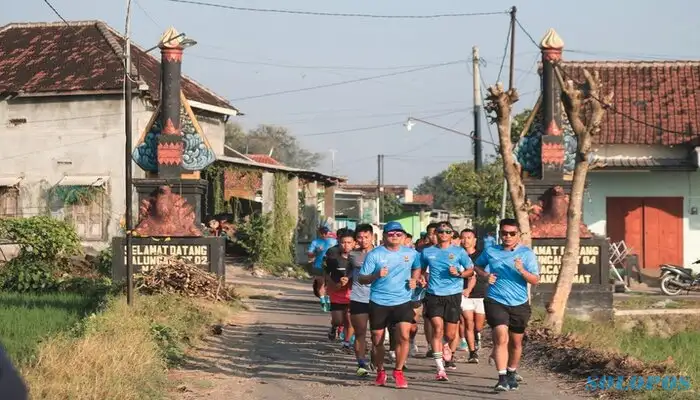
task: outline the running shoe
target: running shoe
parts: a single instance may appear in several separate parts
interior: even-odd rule
[[[519,388],[519,384],[517,378],[518,374],[514,371],[512,372],[507,372],[506,378],[510,390],[516,390]]]
[[[396,387],[398,389],[404,389],[408,387],[408,383],[404,375],[403,371],[394,370],[392,375],[395,381]]]
[[[369,372],[367,368],[362,367],[358,367],[356,373],[356,375],[360,377],[364,377],[368,376],[370,372]]]
[[[479,362],[478,355],[476,351],[470,351],[469,357],[467,362],[470,363],[474,364],[478,364]]]
[[[332,341],[335,340],[336,340],[337,334],[337,330],[335,326],[332,326],[329,331],[328,334],[328,339]]]
[[[452,361],[452,359],[453,355],[449,346],[445,345],[443,347],[443,359],[446,361]]]
[[[439,381],[447,381],[449,380],[445,370],[439,370],[437,374],[436,375],[436,380]]]
[[[410,344],[409,351],[409,356],[412,357],[416,357],[416,356],[419,351],[417,344],[414,342]]]
[[[338,336],[340,341],[344,341],[345,340],[345,336],[344,327],[342,326],[341,325],[338,329]]]
[[[355,341],[356,339],[354,334],[353,334],[350,339],[350,342],[349,343],[354,346]]]
[[[509,391],[510,389],[507,379],[505,375],[499,375],[498,383],[494,386],[494,391],[498,392],[502,392]]]
[[[390,351],[389,354],[390,358],[392,363],[396,361],[396,352],[394,351]]]
[[[452,370],[456,370],[457,368],[457,367],[456,363],[452,360],[453,361],[445,361],[444,364],[446,369]]]
[[[352,351],[354,350],[352,346],[349,342],[342,342],[342,349],[346,351]]]
[[[466,339],[463,338],[460,343],[459,348],[459,350],[464,351],[468,351],[468,344],[466,340]]]
[[[375,383],[379,386],[385,386],[387,381],[387,375],[385,370],[382,370],[377,372],[377,377]]]
[[[524,378],[516,372],[514,372],[514,375],[517,382],[523,382],[524,380]]]

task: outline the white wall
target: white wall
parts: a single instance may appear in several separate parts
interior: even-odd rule
[[[108,236],[118,233],[120,220],[125,211],[124,156],[125,141],[124,132],[124,104],[122,95],[102,95],[98,96],[79,96],[22,98],[6,101],[0,100],[0,136],[4,139],[0,148],[0,176],[24,176],[20,186],[20,210],[24,217],[46,212],[45,191],[56,183],[65,175],[100,175],[109,176],[108,191]],[[133,104],[133,141],[134,147],[151,118],[153,109],[139,98],[135,98]],[[223,154],[224,125],[215,118],[202,118],[199,122],[216,154]],[[133,178],[144,178],[146,173],[132,162]],[[15,126],[9,125],[9,119],[26,118],[28,122]],[[138,214],[137,195],[135,192],[132,202],[134,215]]]
[[[683,225],[684,229],[684,262],[692,262],[700,257],[700,230],[700,215],[690,215],[691,206],[700,208],[700,172],[614,172],[592,171],[588,174],[589,182],[589,187],[584,199],[584,221],[595,234],[606,235],[606,197],[684,197]]]

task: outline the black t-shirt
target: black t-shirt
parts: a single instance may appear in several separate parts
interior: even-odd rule
[[[487,293],[488,285],[488,277],[483,277],[475,272],[477,281],[468,298],[485,298]],[[473,253],[469,254],[471,261],[475,263],[481,253],[481,250],[477,250]],[[466,289],[468,286],[469,279],[464,279],[464,288]]]
[[[349,262],[349,258],[343,257],[340,246],[336,246],[332,247],[326,252],[325,257],[324,270],[330,277],[336,283],[340,282],[340,278],[348,276],[352,273],[352,268]]]

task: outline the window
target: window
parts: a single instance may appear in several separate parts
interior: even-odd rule
[[[18,188],[10,186],[2,186],[0,189],[0,217],[15,217],[19,216],[19,192]]]
[[[84,240],[104,240],[104,232],[105,221],[104,200],[105,202],[104,194],[98,194],[92,199],[75,203],[68,206],[68,215],[74,226],[80,238]]]

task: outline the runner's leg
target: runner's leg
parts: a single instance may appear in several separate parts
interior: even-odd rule
[[[522,343],[525,331],[530,318],[531,312],[530,305],[526,303],[518,306],[510,307],[509,336],[507,376],[509,386],[511,390],[517,390],[519,386],[518,381],[522,379],[518,379],[517,369],[522,355]]]
[[[357,374],[360,376],[366,376],[368,373],[368,363],[366,358],[367,350],[367,343],[366,339],[367,333],[367,327],[369,318],[368,309],[364,310],[358,308],[368,306],[363,303],[352,302],[352,308],[351,323],[355,332],[356,339],[354,345],[355,354],[358,366]]]
[[[474,311],[474,323],[475,347],[478,352],[481,342],[481,333],[484,327],[485,321],[485,315],[483,299],[474,299],[475,310]]]
[[[492,356],[498,372],[498,382],[494,388],[495,391],[507,391],[510,389],[507,378],[508,349],[509,333],[510,315],[507,306],[488,299],[484,301],[487,321],[492,330],[493,351]]]
[[[462,296],[461,293],[443,297],[444,305],[444,309],[443,319],[445,322],[445,335],[449,347],[449,351],[443,350],[443,358],[445,362],[445,367],[452,370],[457,368],[454,357],[459,344],[459,336],[458,332],[459,328],[459,322],[461,315],[461,304]]]
[[[372,363],[377,369],[377,375],[376,384],[382,386],[386,384],[387,377],[384,368],[384,360],[385,354],[384,341],[385,331],[389,324],[392,311],[392,307],[381,306],[371,302],[369,304],[369,318],[372,342],[374,350],[372,354]]]

